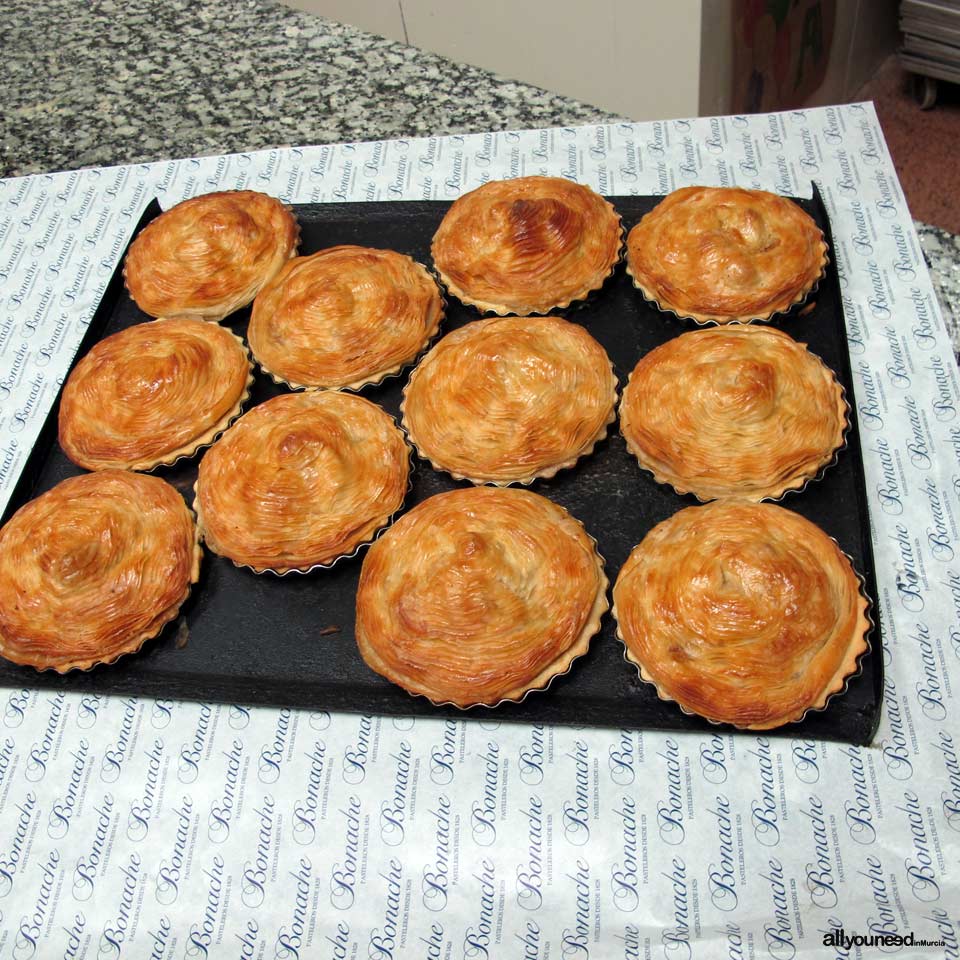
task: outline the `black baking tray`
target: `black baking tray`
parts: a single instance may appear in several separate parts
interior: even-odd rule
[[[0,662],[0,684],[100,693],[411,716],[457,717],[615,727],[713,731],[728,729],[682,713],[675,704],[662,702],[625,659],[609,613],[586,655],[546,691],[532,693],[521,703],[461,711],[412,697],[366,667],[354,643],[354,598],[364,552],[359,555],[308,575],[258,576],[206,551],[200,579],[179,618],[140,651],[113,664],[63,676]],[[652,526],[697,501],[658,484],[635,463],[614,425],[613,434],[577,465],[531,488],[568,508],[598,542],[612,584],[629,553]],[[294,209],[302,227],[301,253],[343,243],[394,248],[429,264],[430,240],[449,203],[425,201],[297,205]],[[877,593],[860,441],[854,416],[846,447],[824,477],[781,502],[826,529],[852,558],[872,599]],[[564,314],[587,327],[609,352],[622,386],[641,355],[692,326],[650,306],[635,291],[621,264],[603,289]],[[825,709],[771,733],[797,738],[830,739],[868,745],[878,726],[883,684],[879,624],[859,675]],[[808,313],[794,312],[773,322],[809,347],[835,370],[852,403],[854,394],[837,273],[832,263]],[[83,472],[68,461],[56,442],[58,403],[49,415],[3,517],[63,479]],[[77,359],[102,337],[149,319],[127,296],[118,266],[79,349]],[[442,491],[464,485],[418,461],[406,507]],[[361,392],[397,417],[407,372]],[[198,458],[155,471],[191,500]],[[660,197],[610,197],[628,230]],[[477,319],[477,311],[450,300],[443,332]],[[249,403],[256,404],[284,391],[258,371]],[[811,200],[798,200],[830,238],[829,221],[817,192]],[[244,335],[250,310],[242,310],[226,321],[235,332]],[[155,200],[144,213],[138,231],[161,211]]]

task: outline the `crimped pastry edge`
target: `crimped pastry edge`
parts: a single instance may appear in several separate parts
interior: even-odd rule
[[[286,387],[294,391],[331,391],[358,392],[365,386],[378,386],[386,380],[403,375],[405,371],[416,365],[440,334],[442,326],[447,318],[447,312],[449,304],[445,289],[435,271],[411,257],[414,263],[422,268],[436,285],[441,304],[436,320],[417,350],[411,357],[391,367],[346,384],[331,386],[304,384],[285,379],[270,369],[250,351],[250,355],[264,374],[270,377],[275,384]]]
[[[605,568],[606,561],[600,553],[597,542],[588,532],[581,521],[563,508],[570,519],[577,524],[590,541],[598,575],[598,586],[593,605],[583,629],[574,642],[558,657],[525,686],[509,691],[499,699],[490,703],[459,704],[449,700],[434,700],[426,694],[416,693],[387,677],[383,678],[415,699],[424,699],[436,707],[453,707],[462,712],[477,708],[492,710],[506,703],[522,703],[530,693],[547,691],[555,680],[570,673],[576,660],[588,653],[591,640],[599,632],[603,616],[611,608],[607,595],[610,585]],[[557,664],[565,664],[565,668],[557,668]],[[378,676],[385,676],[376,671]]]
[[[597,283],[586,285],[566,300],[543,306],[538,304],[529,306],[511,307],[490,301],[485,301],[471,298],[434,263],[434,270],[444,289],[463,304],[477,309],[482,315],[509,316],[546,316],[557,310],[564,310],[582,303],[593,293],[599,290],[607,283],[626,256],[626,233],[621,216],[606,198],[598,194],[604,202],[616,216],[618,224],[618,247],[609,270]]]
[[[193,562],[189,579],[181,598],[158,616],[146,631],[136,637],[108,658],[92,658],[88,660],[78,660],[63,664],[49,664],[39,667],[24,659],[16,659],[6,650],[2,634],[0,634],[0,656],[9,661],[19,665],[32,667],[39,673],[52,671],[64,675],[74,670],[88,672],[98,665],[110,665],[116,663],[121,657],[139,652],[146,642],[158,636],[168,624],[176,618],[192,593],[192,586],[198,582],[203,551],[200,545],[200,531],[198,519],[185,501],[184,507],[191,518],[193,530]]]
[[[368,538],[361,539],[348,553],[340,554],[330,560],[302,567],[276,567],[264,566],[259,568],[253,565],[240,562],[213,549],[205,537],[198,490],[199,476],[194,485],[194,507],[199,538],[211,553],[228,560],[237,568],[247,570],[257,575],[270,574],[279,577],[285,577],[291,574],[306,575],[318,570],[329,570],[342,560],[354,558],[364,548],[368,547],[382,536],[393,524],[397,516],[404,511],[410,493],[412,489],[415,464],[412,450],[405,433],[391,416],[403,438],[407,454],[408,471],[407,486],[402,499],[394,511],[388,515],[381,525],[375,527]]]
[[[516,485],[527,487],[539,479],[551,479],[562,470],[574,467],[580,460],[590,456],[598,444],[607,438],[610,425],[616,421],[617,400],[616,393],[610,416],[602,426],[595,437],[572,458],[557,464],[549,466],[527,477],[507,480],[483,479],[459,474],[439,465],[430,458],[425,456],[416,445],[409,431],[403,426],[406,436],[415,449],[418,457],[428,462],[435,471],[446,474],[457,480],[466,480],[476,486],[490,486],[504,488]]]
[[[250,305],[261,288],[269,280],[264,280],[250,299],[234,305],[225,312],[187,308],[169,316],[185,317],[206,322],[220,323],[234,313]],[[136,300],[130,290],[127,280],[127,255],[133,242],[149,229],[162,215],[174,207],[170,207],[145,225],[128,246],[124,258],[121,271],[124,289],[132,301],[142,313],[154,319],[161,319],[145,311]],[[295,256],[302,237],[302,229],[291,204],[269,194],[262,194],[275,200],[282,205],[294,224],[295,234],[287,260],[291,259]],[[235,189],[208,191],[208,193],[233,193],[246,192],[263,193],[263,191],[254,191]],[[177,203],[207,195],[202,193],[185,198]]]
[[[184,459],[191,459],[201,451],[211,446],[242,413],[244,404],[248,401],[254,380],[252,365],[250,365],[246,384],[242,393],[235,406],[208,431],[196,439],[192,447],[185,446],[149,466],[133,466],[128,469],[150,471],[162,466],[172,466]]]
[[[108,469],[118,469],[148,473],[165,466],[173,466],[183,460],[191,459],[202,450],[212,445],[242,413],[244,404],[248,401],[254,380],[253,364],[249,350],[241,337],[231,331],[227,331],[238,341],[246,358],[248,371],[245,385],[235,405],[215,424],[188,443],[165,453],[158,457],[146,458],[136,461],[114,461],[91,466],[91,461],[81,462],[75,459],[61,446],[68,458],[81,468],[95,472]],[[172,318],[154,318],[151,322]]]
[[[830,262],[829,248],[822,230],[818,229],[820,234],[821,252],[820,271],[809,287],[803,289],[790,304],[779,310],[772,310],[753,316],[722,317],[692,312],[680,313],[668,305],[664,306],[653,291],[641,283],[631,268],[629,254],[625,255],[627,273],[635,289],[639,291],[647,303],[654,307],[661,313],[668,314],[681,321],[691,321],[698,326],[707,326],[735,324],[748,324],[754,322],[768,322],[778,317],[791,314],[815,295],[827,272],[827,267]]]
[[[636,669],[642,682],[653,687],[661,701],[675,704],[683,714],[699,717],[714,725],[731,727],[738,730],[768,730],[803,721],[810,712],[824,712],[833,698],[845,694],[851,681],[862,674],[864,657],[872,651],[872,635],[876,625],[872,612],[874,604],[866,592],[865,578],[857,570],[849,554],[842,550],[835,538],[826,534],[849,564],[858,584],[857,627],[846,656],[814,702],[798,715],[760,724],[740,725],[729,721],[712,718],[688,708],[678,700],[664,693],[646,671],[640,660],[634,657],[623,636],[615,602],[610,607],[616,626],[616,635],[623,647],[623,659]]]
[[[445,473],[457,480],[466,480],[477,486],[485,485],[504,488],[513,485],[530,486],[536,479],[550,479],[562,470],[571,468],[582,459],[591,455],[597,445],[607,438],[610,425],[617,420],[618,410],[618,402],[621,398],[618,389],[618,380],[612,362],[602,345],[610,367],[613,399],[609,415],[591,440],[587,441],[581,449],[573,455],[556,464],[549,464],[532,474],[510,479],[476,477],[458,473],[436,462],[422,451],[407,423],[405,415],[408,392],[416,370],[412,372],[403,388],[400,406],[400,427],[419,458],[429,463],[434,470],[440,473]]]
[[[640,469],[651,476],[659,484],[668,486],[681,496],[691,494],[702,504],[729,499],[741,499],[756,503],[763,502],[780,503],[789,493],[803,493],[811,482],[819,482],[830,468],[836,465],[841,453],[847,449],[851,424],[851,407],[844,387],[831,367],[809,349],[807,344],[795,341],[817,360],[830,375],[834,383],[839,389],[838,411],[843,419],[839,444],[833,448],[832,456],[818,467],[814,473],[803,472],[777,491],[776,487],[761,496],[741,491],[705,498],[695,491],[676,482],[678,478],[664,473],[645,463],[634,444],[623,432],[623,417],[622,410],[626,388],[622,392],[618,409],[619,421],[619,434],[624,441],[628,451],[635,459]]]

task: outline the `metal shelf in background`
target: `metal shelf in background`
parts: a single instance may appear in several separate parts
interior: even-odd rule
[[[935,106],[938,81],[960,83],[960,0],[903,0],[900,7],[899,27],[904,36],[899,55],[901,64],[915,76],[915,97],[923,110]]]

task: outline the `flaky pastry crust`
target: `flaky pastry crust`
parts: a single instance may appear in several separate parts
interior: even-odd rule
[[[445,215],[433,239],[432,252],[435,267],[448,290],[465,303],[496,314],[542,314],[584,298],[602,285],[619,261],[623,234],[621,221],[611,204],[590,188],[561,178],[533,176],[489,182],[457,199]]]
[[[125,329],[98,342],[71,372],[62,394],[59,413],[59,441],[65,453],[75,463],[89,470],[118,469],[147,470],[191,456],[201,447],[212,442],[240,412],[253,378],[248,354],[242,340],[227,329],[188,318],[164,318]]]
[[[202,536],[209,549],[259,573],[305,572],[314,567],[329,564],[371,539],[400,508],[408,488],[410,449],[392,418],[376,405],[360,397],[342,393],[315,391],[277,396],[245,413],[212,447],[201,461],[196,486],[196,511]]]
[[[443,315],[443,301],[436,283],[423,266],[410,257],[393,251],[344,244],[290,260],[256,297],[247,334],[254,357],[275,380],[296,387],[357,389],[365,384],[378,382],[414,360],[436,333]]]
[[[15,663],[62,672],[114,661],[120,656],[137,650],[175,617],[198,577],[201,552],[192,515],[177,491],[161,479],[123,471],[108,470],[67,479],[18,510],[0,532],[0,655]]]
[[[549,477],[587,453],[606,435],[608,425],[615,419],[616,378],[603,347],[582,327],[557,317],[494,318],[472,322],[446,335],[427,354],[410,376],[401,408],[403,425],[420,455],[430,460],[434,467],[477,483],[528,483],[537,477]]]
[[[790,489],[800,489],[835,459],[848,426],[848,406],[842,389],[831,370],[801,344],[779,330],[763,326],[726,326],[692,331],[666,342],[643,357],[632,372],[620,406],[621,431],[631,452],[658,481],[668,483],[680,493],[692,492],[703,501],[725,497],[738,497],[752,500],[777,499]]]
[[[628,658],[640,668],[642,678],[655,684],[662,699],[674,699],[685,711],[747,729],[767,729],[801,719],[808,710],[823,708],[831,695],[841,692],[867,647],[868,603],[850,561],[828,535],[799,515],[775,505],[728,500],[685,509],[653,528],[634,550],[619,574],[613,591],[615,615]]]
[[[792,200],[762,190],[692,186],[673,191],[631,229],[627,238],[627,270],[639,290],[662,309],[701,323],[728,323],[767,319],[803,300],[824,274],[828,249],[819,226]]]
[[[221,191],[202,195],[178,203],[149,223],[132,242],[124,264],[124,278],[131,297],[143,311],[152,316],[182,316],[218,321],[248,304],[294,253],[299,239],[299,227],[290,209],[277,199],[255,191]]]
[[[585,653],[608,605],[602,559],[582,525],[563,508],[531,491],[468,487],[437,495],[417,505],[372,546],[364,559],[357,595],[356,637],[361,654],[371,668],[409,692],[463,708],[521,699],[528,691],[545,687],[554,677],[568,671],[574,659]]]

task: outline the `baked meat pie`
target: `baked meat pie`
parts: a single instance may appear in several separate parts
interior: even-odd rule
[[[856,671],[858,658],[867,650],[868,604],[850,562],[830,536],[799,515],[776,505],[730,500],[685,509],[653,528],[629,556],[614,585],[614,612],[628,658],[639,667],[642,678],[655,684],[661,698],[675,700],[684,711],[747,729],[767,729],[801,719],[808,710],[822,708]]]
[[[106,470],[65,480],[20,509],[0,531],[0,655],[18,664],[64,672],[112,662],[123,654],[136,651],[177,615],[199,573],[200,551],[193,517],[178,492],[161,479],[125,471]]]
[[[372,546],[364,559],[357,596],[356,637],[363,658],[371,668],[409,692],[463,708],[521,699],[527,691],[545,688],[554,676],[567,672],[575,658],[585,653],[607,607],[606,578],[594,543],[578,521],[558,505],[530,491],[483,488],[465,488],[433,496],[412,509]]]
[[[528,483],[536,477],[548,477],[573,464],[607,434],[607,425],[615,419],[616,378],[604,349],[584,328],[557,317],[529,318],[497,317],[473,322],[450,333],[434,346],[414,371],[404,392],[403,424],[418,451],[436,467],[476,483]]]
[[[612,206],[591,188],[560,178],[534,176],[490,182],[460,197],[449,209],[433,239],[432,252],[434,264],[448,290],[463,302],[496,314],[543,314],[581,299],[602,285],[618,263],[622,244],[622,222]]]
[[[701,323],[726,323],[765,319],[803,300],[823,275],[827,261],[827,245],[817,224],[795,201],[761,190],[693,186],[676,190],[665,198],[630,231],[627,240],[627,269],[638,289],[661,308]]]
[[[59,409],[59,441],[67,456],[78,465],[91,470],[112,468],[146,470],[192,455],[201,447],[212,442],[240,412],[253,380],[248,355],[242,340],[225,328],[185,318],[171,318],[135,325],[99,341],[73,369],[64,388]]]
[[[273,378],[294,387],[355,389],[393,374],[417,357],[437,331],[443,315],[443,303],[437,284],[424,268],[408,256],[393,251],[346,245],[291,259],[261,291],[254,302],[248,336],[254,357]]]
[[[314,391],[275,397],[245,413],[214,445],[201,460],[196,488],[196,508],[203,539],[211,550],[259,573],[270,571],[281,574],[329,564],[372,539],[400,507],[408,488],[409,448],[392,418],[376,405],[360,397],[344,393]]]
[[[788,490],[801,488],[834,460],[848,426],[848,409],[843,391],[829,367],[788,335],[768,326],[727,326],[691,331],[664,343],[640,359],[625,388],[620,410],[621,430],[630,451],[658,481],[669,483],[680,493],[693,492],[701,501],[732,496],[755,500],[779,498]]]
[[[274,276],[295,251],[299,238],[299,227],[290,209],[274,197],[254,191],[228,191],[205,194],[180,202],[149,223],[132,242],[124,264],[125,283],[132,298],[143,311],[152,316],[182,316],[218,321],[251,302],[264,284]]]

